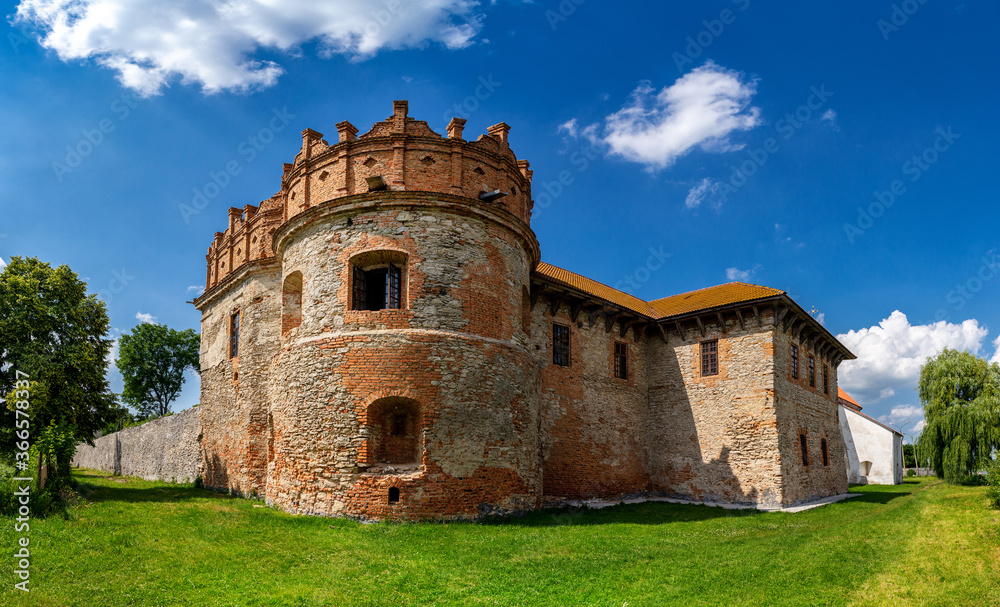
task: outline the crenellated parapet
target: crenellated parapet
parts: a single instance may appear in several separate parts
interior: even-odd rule
[[[466,120],[454,117],[447,126],[445,137],[433,131],[426,122],[409,118],[407,101],[394,101],[392,116],[375,124],[359,137],[358,129],[346,120],[337,124],[337,141],[332,145],[325,140],[323,134],[311,129],[302,131],[302,146],[291,163],[284,163],[280,191],[259,205],[230,209],[227,230],[217,233],[207,255],[206,292],[250,262],[264,262],[273,257],[272,234],[284,223],[315,206],[336,204],[337,199],[386,190],[448,194],[469,199],[469,204],[499,208],[529,226],[533,202],[531,196],[531,171],[527,160],[518,160],[508,145],[509,124],[501,123],[489,127],[487,133],[472,141],[462,138]]]

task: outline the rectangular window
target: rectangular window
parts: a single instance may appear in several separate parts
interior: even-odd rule
[[[791,371],[792,377],[796,379],[799,377],[798,362],[798,347],[794,343],[791,347]]]
[[[822,461],[824,466],[828,466],[828,457],[827,442],[825,438],[821,440],[821,445]]]
[[[627,344],[618,342],[615,342],[614,363],[614,378],[627,379]]]
[[[823,365],[822,374],[823,374],[822,378],[823,382],[823,390],[824,394],[829,394],[828,366]]]
[[[562,366],[569,366],[570,362],[570,336],[568,327],[556,324],[553,324],[553,363]]]
[[[354,266],[353,273],[352,309],[374,311],[386,309],[401,309],[403,292],[402,285],[402,268],[393,264],[388,264],[387,267],[375,268],[366,270],[358,266]]]
[[[239,339],[240,317],[240,312],[237,311],[231,315],[230,322],[230,358],[236,358],[239,354]]]
[[[716,375],[719,373],[718,358],[718,344],[717,340],[701,342],[701,358],[702,376]]]
[[[809,387],[816,387],[815,362],[814,358],[811,354],[808,358],[808,371]]]
[[[802,462],[803,466],[808,466],[808,453],[807,440],[805,434],[800,434],[800,443]]]

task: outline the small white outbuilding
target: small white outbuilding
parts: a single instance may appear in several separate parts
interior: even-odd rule
[[[901,484],[903,480],[903,471],[902,434],[894,429],[876,420],[861,412],[862,407],[839,387],[839,406],[838,415],[847,454],[848,482],[856,484]]]

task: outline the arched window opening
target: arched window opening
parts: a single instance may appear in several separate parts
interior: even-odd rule
[[[808,450],[807,439],[805,434],[800,434],[800,445],[802,461],[803,466],[809,466],[808,457]]]
[[[300,325],[302,321],[302,292],[303,284],[301,272],[292,272],[285,279],[283,283],[282,294],[282,337],[287,336],[290,331]]]
[[[406,254],[398,251],[371,251],[355,256],[351,261],[351,309],[374,311],[389,309],[405,309],[406,298],[405,294]]]
[[[388,465],[419,465],[421,452],[421,413],[418,403],[410,399],[399,397],[391,397],[377,401],[370,406],[368,414],[368,430],[370,445],[369,452],[373,461],[369,462],[373,466]]]
[[[828,453],[827,442],[824,437],[821,441],[821,445],[822,461],[824,466],[828,466],[829,463],[828,458]]]

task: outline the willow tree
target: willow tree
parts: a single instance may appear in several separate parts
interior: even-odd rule
[[[929,359],[921,369],[918,394],[924,407],[926,425],[918,441],[918,450],[922,459],[929,459],[938,477],[955,483],[977,474],[987,466],[996,450],[1000,449],[1000,366],[992,364],[967,352],[945,349],[942,353]]]

